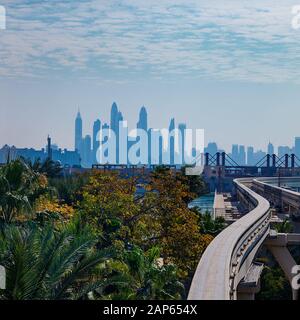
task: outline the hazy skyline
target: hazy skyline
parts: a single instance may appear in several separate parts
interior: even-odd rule
[[[175,117],[176,123],[185,122],[190,128],[205,128],[206,142],[215,141],[229,152],[232,143],[243,144],[265,149],[270,139],[274,145],[293,145],[294,136],[300,136],[299,120],[300,116],[300,30],[291,29],[291,7],[296,4],[294,0],[274,1],[269,0],[239,1],[230,0],[224,1],[168,0],[154,1],[122,0],[52,1],[48,3],[41,1],[0,0],[0,4],[7,8],[7,30],[0,30],[0,109],[0,146],[6,143],[20,147],[44,147],[48,132],[61,147],[74,148],[74,120],[79,107],[82,112],[84,134],[91,134],[93,121],[98,118],[103,122],[108,122],[111,105],[115,100],[131,128],[137,124],[139,108],[144,105],[148,108],[149,126],[159,128],[168,127],[170,118]]]

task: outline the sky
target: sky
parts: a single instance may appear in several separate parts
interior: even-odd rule
[[[74,124],[76,113],[80,107],[84,125],[84,134],[91,134],[93,121],[98,118],[103,122],[108,122],[111,104],[116,102],[131,127],[136,124],[140,107],[145,105],[148,111],[150,126],[154,128],[168,128],[170,118],[175,117],[176,123],[185,122],[189,128],[205,128],[205,142],[216,141],[220,147],[229,151],[232,143],[243,144],[265,149],[269,140],[276,145],[292,145],[294,136],[300,136],[300,31],[292,28],[292,7],[300,4],[300,0],[209,0],[94,0],[76,1],[0,0],[0,4],[6,8],[6,30],[0,30],[0,146],[7,144],[19,147],[44,147],[48,133],[60,147],[74,148]]]

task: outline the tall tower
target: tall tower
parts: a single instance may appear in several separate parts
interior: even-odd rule
[[[270,141],[267,148],[267,153],[271,155],[275,154],[274,153],[274,147],[272,143]]]
[[[255,164],[254,161],[255,163],[254,154],[254,148],[251,146],[250,145],[247,149],[247,165],[250,166],[254,165]]]
[[[169,144],[170,142],[170,164],[173,165],[175,164],[175,139],[172,135],[170,138]],[[171,133],[174,129],[175,131],[175,120],[173,117],[170,122],[169,129],[169,133]]]
[[[97,161],[96,157],[97,151],[100,145],[99,140],[98,142],[97,136],[101,128],[101,123],[99,119],[95,121],[93,127],[93,162],[96,163]]]
[[[116,164],[120,163],[119,162],[119,122],[122,121],[123,121],[123,116],[121,112],[119,111],[118,110],[117,104],[115,102],[112,104],[111,113],[111,126],[110,128],[115,132],[116,138]]]
[[[47,154],[49,159],[52,160],[52,152],[51,143],[51,139],[49,135],[48,134],[47,141]]]
[[[140,129],[144,129],[142,130],[148,131],[148,125],[147,112],[145,107],[143,106],[140,111],[139,116],[139,120],[137,124],[137,128]]]
[[[178,126],[178,128],[181,133],[181,140],[180,145],[181,143],[181,149],[180,147],[179,152],[181,152],[182,165],[183,164],[185,164],[185,131],[187,127],[185,123],[180,123]]]
[[[112,104],[111,113],[111,120],[110,127],[116,134],[118,130],[118,123],[119,113],[118,108],[116,103],[115,102]]]
[[[76,149],[79,154],[81,153],[82,139],[82,120],[81,116],[80,111],[78,111],[75,122],[75,150],[76,152]]]
[[[89,168],[92,166],[92,162],[91,137],[90,135],[86,135],[84,139],[83,138],[82,147],[82,163],[83,167]]]
[[[246,156],[245,147],[244,145],[240,145],[239,148],[239,160],[238,165],[239,163],[242,167],[243,166],[246,164]]]
[[[239,146],[237,144],[233,144],[235,145],[232,145],[232,159],[238,163],[239,163]]]

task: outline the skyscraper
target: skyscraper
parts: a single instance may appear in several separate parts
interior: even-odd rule
[[[93,147],[92,145],[93,151],[93,162],[95,163],[97,162],[96,155],[98,149],[100,144],[97,138],[97,136],[101,128],[101,122],[98,118],[94,123],[93,128]]]
[[[267,152],[269,155],[273,155],[274,153],[274,147],[272,143],[270,142],[269,142],[267,150]]]
[[[295,154],[299,159],[300,157],[300,137],[295,137],[295,151],[294,149]]]
[[[49,159],[52,160],[52,152],[51,143],[51,139],[49,135],[48,134],[47,143],[47,154]]]
[[[175,140],[174,136],[171,135],[170,138],[170,142],[169,140],[170,146],[169,145],[170,154],[170,164],[173,165],[175,164]],[[170,122],[169,129],[169,133],[171,133],[175,128],[175,120],[173,117]]]
[[[78,111],[77,116],[75,122],[75,151],[77,150],[78,153],[81,154],[82,138],[82,120],[81,116],[80,111]]]
[[[82,153],[82,164],[83,166],[88,168],[91,167],[92,163],[92,159],[91,142],[91,136],[87,134],[83,140]]]
[[[144,129],[142,130],[148,131],[148,125],[147,112],[145,107],[143,106],[140,111],[139,116],[139,120],[137,124],[137,128],[140,129]]]
[[[251,146],[250,145],[247,149],[247,165],[250,166],[254,165],[255,160],[254,157],[254,148]]]
[[[246,163],[246,156],[245,147],[244,145],[240,145],[239,147],[239,151],[238,164],[242,166],[244,166]]]
[[[232,151],[231,156],[234,161],[238,163],[239,161],[239,146],[235,144],[236,145],[232,145]]]
[[[185,123],[180,123],[178,126],[178,128],[181,133],[181,148],[179,148],[179,152],[181,152],[182,165],[183,164],[185,164],[185,155],[184,157],[185,149],[185,131],[187,127]]]
[[[114,132],[116,136],[116,162],[118,165],[119,161],[119,122],[122,121],[123,121],[123,116],[121,112],[119,111],[118,110],[117,104],[115,102],[112,104],[111,113],[111,127],[110,127]]]
[[[118,108],[116,103],[115,102],[112,104],[111,111],[111,118],[110,127],[116,134],[118,130],[118,123],[119,113]]]

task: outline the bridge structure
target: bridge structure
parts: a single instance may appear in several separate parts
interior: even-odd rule
[[[204,153],[204,167],[208,168],[211,167],[218,171],[222,175],[238,177],[257,176],[272,176],[280,170],[286,176],[296,172],[300,173],[300,159],[294,154],[286,154],[279,158],[276,154],[268,154],[261,159],[254,165],[240,165],[225,152],[217,152],[216,154],[212,155],[208,153]]]
[[[279,234],[271,229],[272,205],[268,199],[268,195],[273,193],[268,189],[268,194],[263,191],[260,184],[268,184],[266,182],[252,178],[239,178],[234,180],[237,197],[241,203],[248,207],[248,213],[222,231],[211,243],[202,255],[194,276],[189,293],[188,299],[195,300],[223,300],[254,299],[255,295],[260,289],[260,278],[263,268],[263,264],[255,262],[255,259],[262,246],[266,246],[273,255],[283,270],[287,278],[291,284],[294,276],[292,271],[296,263],[288,250],[287,246],[291,244],[296,245],[300,245],[300,234]],[[298,299],[298,291],[292,287],[293,299]],[[300,193],[297,193],[298,200],[300,203]],[[252,186],[259,183],[260,188]],[[279,187],[274,186],[274,191]]]
[[[214,155],[207,153],[204,154],[204,159],[203,176],[205,180],[210,186],[211,191],[218,190],[219,192],[232,190],[233,184],[233,180],[237,178],[246,177],[263,177],[270,176],[268,177],[281,176],[300,176],[300,159],[294,154],[285,154],[284,156],[280,157],[274,154],[268,154],[261,159],[254,165],[240,165],[225,152],[218,152]]]

